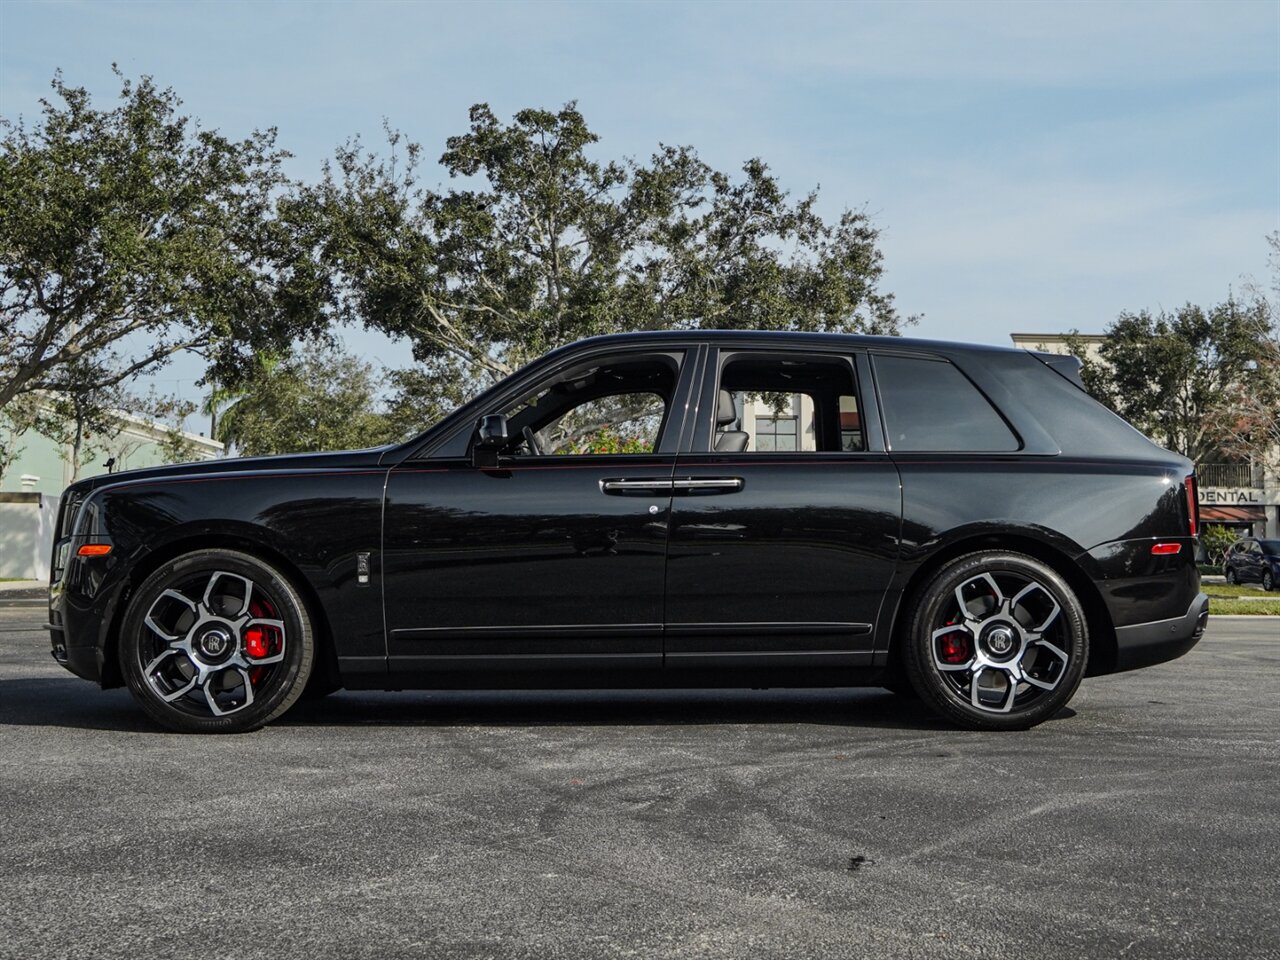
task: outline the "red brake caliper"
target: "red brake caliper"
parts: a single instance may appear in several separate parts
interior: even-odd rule
[[[957,631],[945,634],[940,639],[940,659],[949,664],[963,664],[970,658],[968,639],[966,635]],[[946,626],[955,625],[957,621],[953,620],[948,622]]]
[[[252,658],[260,659],[271,655],[274,646],[272,632],[263,626],[254,625],[245,630],[243,636],[246,653]],[[251,617],[261,618],[271,613],[269,608],[255,599],[250,605],[249,610]],[[255,666],[250,669],[250,681],[256,685],[268,669],[264,666]]]

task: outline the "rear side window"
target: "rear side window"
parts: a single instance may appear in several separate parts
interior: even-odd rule
[[[726,354],[718,386],[713,451],[720,453],[814,453],[859,452],[865,449],[852,363],[850,357],[744,351]]]
[[[883,407],[883,416],[890,450],[897,452],[967,451],[972,452],[1007,452],[1019,449],[1019,441],[996,410],[975,386],[950,362],[944,360],[878,355],[874,359],[877,384]]]

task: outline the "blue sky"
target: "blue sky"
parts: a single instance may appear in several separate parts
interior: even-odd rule
[[[296,176],[314,176],[336,143],[355,133],[376,142],[384,116],[438,157],[446,136],[464,130],[469,105],[487,100],[499,115],[576,100],[601,139],[601,156],[646,155],[660,142],[691,144],[714,166],[732,169],[760,155],[796,194],[820,185],[824,213],[866,208],[884,231],[885,281],[904,314],[924,314],[914,334],[1007,344],[1010,331],[1100,330],[1122,310],[1218,301],[1246,274],[1266,273],[1265,234],[1280,227],[1280,2],[1042,3],[329,3],[31,2],[0,1],[0,115],[34,114],[56,67],[107,104],[117,91],[110,63],[176,88],[192,115],[230,135],[276,125]],[[352,349],[392,366],[408,364],[407,350],[366,334],[351,334]],[[162,387],[194,395],[199,366],[181,361],[159,377]]]

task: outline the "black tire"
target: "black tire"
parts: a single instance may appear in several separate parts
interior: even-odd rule
[[[306,604],[293,584],[271,565],[251,555],[233,550],[205,549],[182,555],[156,569],[133,595],[122,623],[118,652],[122,674],[135,700],[151,718],[164,726],[182,733],[237,733],[257,729],[281,716],[298,700],[307,685],[315,655],[314,630]]]
[[[1275,583],[1274,578],[1270,570],[1266,570],[1263,574],[1261,583],[1264,590],[1269,592],[1275,589]]]
[[[1225,580],[1228,585],[1233,585],[1237,583],[1237,579],[1234,570],[1229,566],[1227,566],[1224,573]]]
[[[964,555],[944,565],[916,597],[904,638],[903,663],[912,685],[923,700],[943,718],[964,728],[988,730],[1026,729],[1049,718],[1069,702],[1082,679],[1088,655],[1088,628],[1084,611],[1073,590],[1054,569],[1027,555],[1002,551],[987,551]]]

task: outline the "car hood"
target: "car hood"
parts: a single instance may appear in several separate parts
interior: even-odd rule
[[[360,450],[317,453],[304,453],[251,457],[235,457],[151,467],[93,476],[78,481],[71,486],[78,492],[85,492],[105,485],[161,478],[209,475],[248,474],[269,471],[291,472],[296,471],[373,468],[378,466],[381,459],[393,446],[384,446]]]

